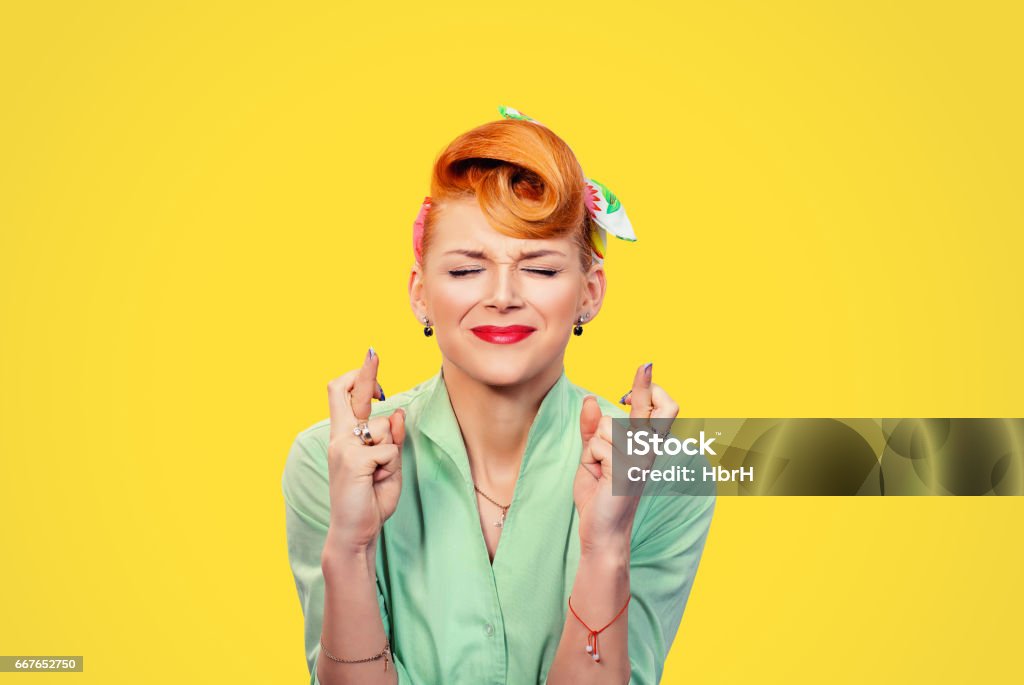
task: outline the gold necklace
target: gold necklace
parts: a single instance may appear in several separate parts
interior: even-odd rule
[[[510,505],[502,505],[491,498],[482,491],[474,484],[474,489],[486,499],[501,509],[501,515],[499,520],[493,524],[496,527],[503,528],[504,523],[508,509],[509,509]]]

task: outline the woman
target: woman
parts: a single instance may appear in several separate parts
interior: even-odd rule
[[[624,210],[608,189],[585,177],[571,149],[544,125],[509,108],[501,108],[504,119],[479,126],[454,140],[435,162],[430,193],[414,226],[415,262],[409,284],[410,303],[427,336],[435,335],[444,360],[438,375],[388,400],[376,380],[380,359],[370,348],[361,367],[329,383],[330,417],[297,435],[283,475],[289,555],[304,614],[306,655],[313,683],[656,683],[680,621],[706,539],[715,498],[612,496],[612,418],[627,416],[615,404],[588,394],[566,378],[563,363],[569,336],[598,314],[605,292],[604,231],[633,240]],[[632,417],[674,418],[679,407],[652,379],[652,363],[638,368],[630,393],[623,397]]]

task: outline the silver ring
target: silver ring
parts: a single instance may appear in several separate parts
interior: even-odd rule
[[[359,438],[364,445],[373,445],[373,439],[367,421],[359,421],[353,429],[353,434]]]

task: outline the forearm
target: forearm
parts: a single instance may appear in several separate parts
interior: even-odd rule
[[[547,677],[547,685],[559,685],[583,682],[599,685],[628,683],[631,671],[628,649],[628,611],[624,611],[612,624],[599,633],[598,639],[600,662],[596,661],[584,650],[588,642],[588,631],[566,606],[566,619],[554,661]],[[615,617],[627,602],[630,595],[629,572],[629,547],[627,542],[601,552],[588,553],[581,556],[571,595],[573,609],[586,624],[598,631]]]
[[[324,644],[331,655],[347,660],[367,658],[377,654],[383,649],[387,639],[384,629],[377,597],[375,563],[375,545],[368,550],[338,552],[331,549],[329,541],[322,558],[322,566],[324,578],[324,610],[321,635]],[[324,655],[322,646],[317,663],[317,675],[321,685],[345,685],[357,683],[368,685],[395,685],[398,681],[397,670],[391,662],[382,658],[362,663],[339,663]]]

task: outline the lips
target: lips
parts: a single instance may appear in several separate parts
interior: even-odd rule
[[[479,326],[471,329],[474,334],[481,339],[487,342],[495,344],[510,344],[518,342],[524,339],[534,332],[537,329],[527,326],[515,325],[513,326]]]

